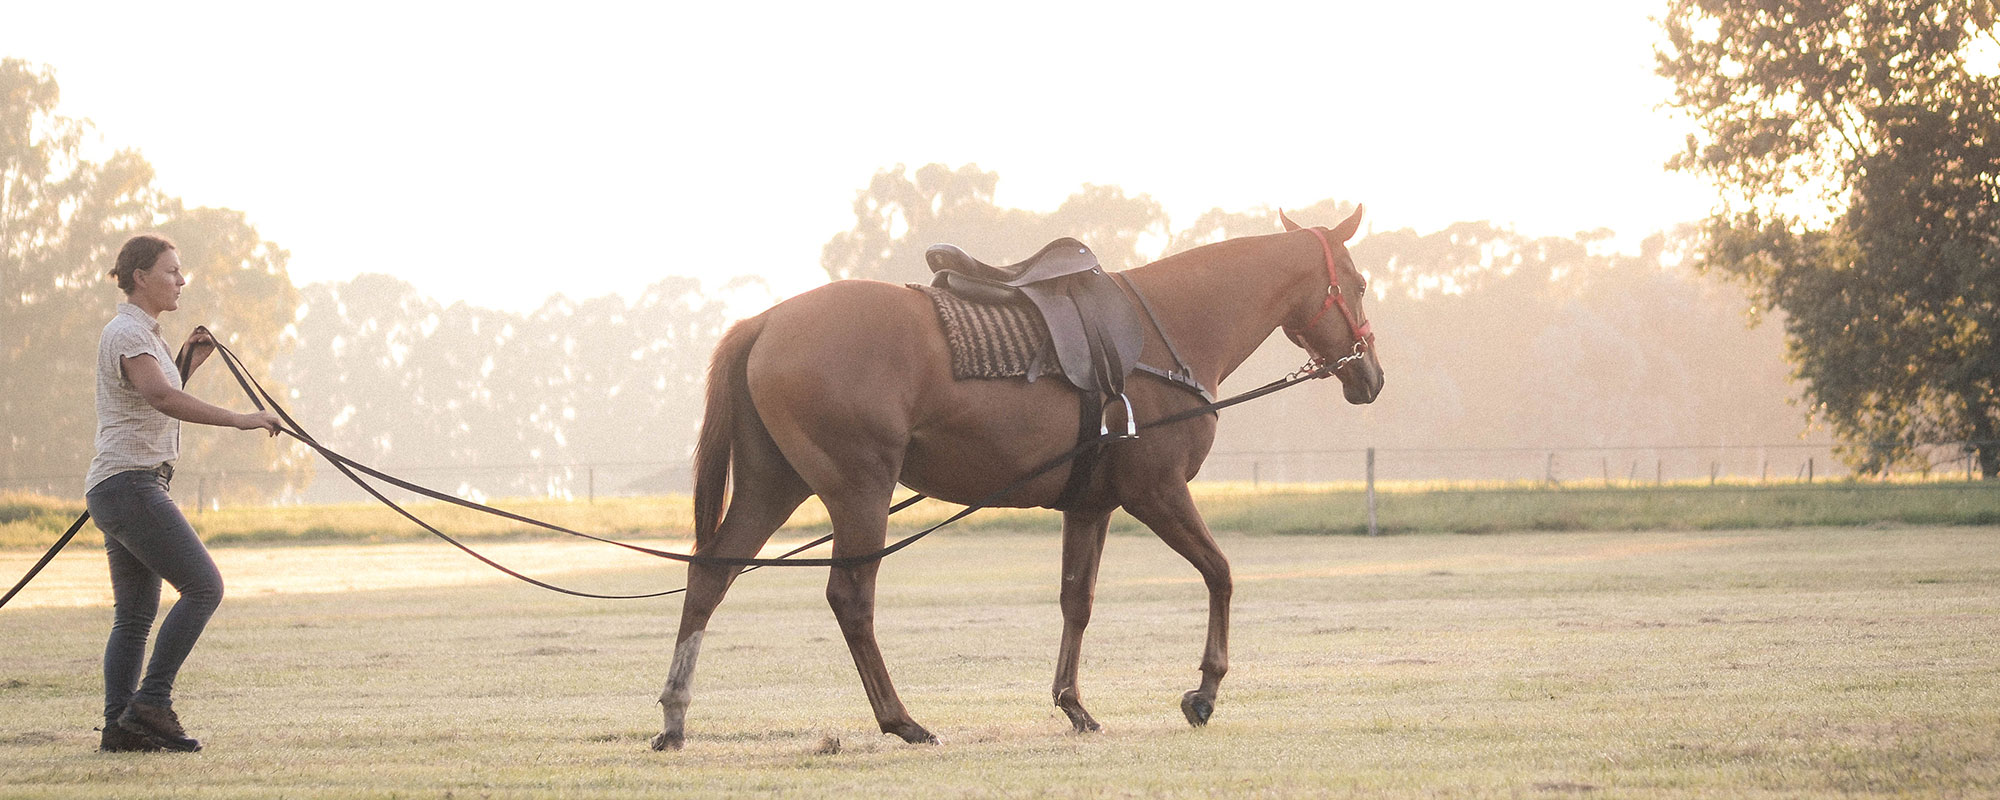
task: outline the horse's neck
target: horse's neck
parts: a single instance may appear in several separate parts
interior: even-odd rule
[[[1285,311],[1300,289],[1299,270],[1287,268],[1297,255],[1276,235],[1232,240],[1197,248],[1130,271],[1126,275],[1146,294],[1165,330],[1202,383],[1213,390],[1254,352],[1282,322]]]

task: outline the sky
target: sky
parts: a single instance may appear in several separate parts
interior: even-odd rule
[[[298,284],[392,273],[439,300],[528,312],[558,292],[574,299],[637,292],[668,275],[696,276],[715,288],[737,275],[763,275],[779,298],[824,282],[820,246],[854,224],[854,199],[879,169],[973,164],[998,175],[997,204],[1046,212],[1088,183],[1153,197],[1180,227],[1211,208],[1299,207],[1330,198],[1367,204],[1367,229],[1432,231],[1458,220],[1489,220],[1535,236],[1611,228],[1624,244],[1708,213],[1714,193],[1690,177],[1661,169],[1691,127],[1660,107],[1669,85],[1652,73],[1662,0],[1524,0],[1514,3],[1181,2],[841,3],[77,3],[9,2],[0,54],[52,67],[63,92],[59,114],[93,121],[99,152],[137,148],[157,170],[157,186],[192,205],[240,209],[265,238],[290,251],[289,270]],[[1003,262],[1026,254],[976,254]]]

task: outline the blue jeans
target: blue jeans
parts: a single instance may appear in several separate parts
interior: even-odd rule
[[[105,715],[112,720],[132,701],[170,708],[174,678],[224,595],[220,573],[202,542],[167,492],[172,468],[129,471],[105,479],[86,493],[87,510],[103,532],[114,596],[114,620],[104,657]],[[163,623],[142,683],[141,667],[150,630],[158,610],[162,578],[181,594]]]

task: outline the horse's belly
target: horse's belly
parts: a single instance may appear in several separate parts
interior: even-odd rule
[[[1059,379],[1049,377],[1030,383],[1023,380],[967,380],[951,382],[949,389],[920,409],[904,459],[901,483],[916,491],[954,503],[969,504],[988,499],[990,495],[1027,478],[1030,474],[1075,446],[1078,406],[1076,392]],[[1034,507],[1054,502],[1070,472],[1064,463],[990,503],[997,506]]]

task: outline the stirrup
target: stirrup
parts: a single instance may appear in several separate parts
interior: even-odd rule
[[[1103,416],[1100,421],[1100,436],[1111,437],[1112,440],[1126,440],[1138,438],[1133,409],[1128,398],[1125,394],[1121,393],[1117,396],[1123,405],[1124,417],[1123,432],[1114,436],[1108,423],[1108,415],[1112,407],[1107,405]]]

